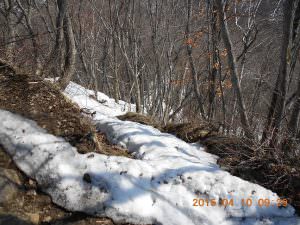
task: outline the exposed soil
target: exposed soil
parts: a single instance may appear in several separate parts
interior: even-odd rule
[[[189,123],[173,124],[171,123],[166,125],[163,129],[164,132],[170,133],[185,141],[189,143],[193,143],[199,141],[205,140],[209,137],[216,136],[218,132],[219,128],[217,125],[203,121],[202,121],[198,123]]]
[[[238,177],[260,185],[277,193],[281,198],[288,199],[288,203],[292,204],[300,215],[300,157],[290,156],[280,150],[272,149],[260,145],[252,141],[238,137],[219,135],[219,125],[202,121],[195,123],[167,124],[166,126],[159,126],[157,121],[153,118],[147,116],[134,113],[127,113],[118,119],[133,121],[152,126],[155,125],[160,131],[170,133],[189,143],[199,142],[205,146],[207,151],[220,157],[217,162],[223,169]],[[297,148],[297,146],[293,146],[289,149]]]
[[[187,142],[191,143],[203,140],[209,137],[217,135],[219,128],[218,124],[209,123],[205,121],[203,121],[196,123],[178,123],[180,124],[172,123],[168,123],[166,126],[162,125],[153,118],[149,116],[136,113],[132,112],[129,112],[125,114],[117,117],[121,120],[136,122],[154,127],[163,132],[170,133]]]
[[[37,122],[42,127],[52,134],[63,137],[78,149],[80,153],[96,152],[108,155],[118,155],[131,157],[125,149],[110,144],[103,133],[97,133],[95,127],[88,116],[84,116],[79,107],[64,96],[55,85],[32,76],[24,75],[16,75],[14,69],[7,67],[2,68],[0,63],[0,108],[22,115]],[[169,132],[188,142],[200,141],[207,146],[207,151],[220,156],[218,163],[232,174],[252,182],[257,183],[278,193],[280,197],[289,199],[290,203],[300,212],[300,172],[299,167],[284,160],[280,163],[267,155],[262,147],[248,141],[233,137],[225,137],[218,134],[216,126],[205,123],[199,125],[191,124],[170,124],[162,126],[152,118],[133,113],[129,113],[118,118],[153,126],[164,132]],[[0,170],[10,169],[16,172],[20,180],[19,191],[12,201],[0,206],[0,225],[31,224],[73,224],[77,225],[102,224],[110,225],[114,224],[109,218],[95,218],[83,214],[68,212],[52,203],[50,197],[40,192],[35,182],[29,179],[18,170],[10,158],[0,146]]]
[[[74,146],[77,147],[79,153],[87,153],[92,151],[109,155],[118,155],[130,157],[130,156],[126,150],[116,146],[111,145],[107,142],[104,134],[97,133],[95,127],[88,116],[84,116],[83,113],[78,106],[65,97],[55,85],[49,82],[43,81],[32,76],[24,75],[16,75],[11,72],[0,70],[0,108],[6,110],[16,113],[33,120],[37,122],[39,126],[45,129],[50,133],[56,136],[60,136],[64,138]]]
[[[219,156],[218,164],[233,175],[240,177],[251,182],[256,183],[275,192],[283,199],[287,199],[289,204],[294,206],[298,214],[300,214],[300,170],[299,166],[300,160],[299,156],[292,159],[286,154],[282,153],[282,151],[262,146],[248,140],[235,137],[216,136],[207,139],[202,143],[207,146],[207,151],[211,153]]]
[[[0,63],[0,109],[7,110],[33,120],[40,126],[53,135],[60,136],[64,138],[77,148],[79,153],[95,152],[108,155],[114,155],[131,157],[127,151],[115,145],[111,145],[103,133],[98,133],[91,121],[91,119],[83,115],[79,107],[66,98],[55,85],[32,76],[16,74],[14,69]],[[84,225],[100,224],[101,225],[110,225],[114,224],[109,218],[96,218],[79,213],[69,212],[53,204],[50,197],[42,193],[34,181],[29,179],[16,167],[11,159],[0,146],[0,171],[4,171],[8,169],[16,174],[18,180],[20,180],[17,193],[14,198],[4,204],[0,204],[0,225],[31,224],[48,224],[63,225],[67,224]]]
[[[144,115],[132,112],[129,112],[123,115],[118,116],[117,118],[124,121],[126,120],[127,121],[137,122],[141,124],[148,125],[156,128],[161,131],[163,130],[163,127],[154,119],[149,116]]]
[[[0,146],[0,171],[9,170],[13,170],[17,177],[13,180],[19,180],[18,184],[18,192],[14,197],[4,204],[0,204],[0,225],[31,224],[38,224],[45,225],[43,224],[60,225],[70,224],[81,225],[92,225],[96,224],[103,225],[111,225],[115,224],[108,218],[96,218],[85,215],[84,214],[68,212],[52,203],[51,198],[39,191],[36,182],[28,178],[18,170],[10,158]]]

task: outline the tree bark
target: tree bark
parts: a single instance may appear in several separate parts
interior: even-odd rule
[[[15,48],[15,41],[16,33],[14,25],[13,12],[12,14],[13,6],[13,2],[10,0],[4,0],[4,4],[6,15],[5,15],[7,30],[7,40],[8,44],[6,46],[6,57],[9,63],[12,63],[14,60],[14,56],[13,52]]]
[[[288,128],[289,126],[289,131],[291,136],[294,137],[297,135],[298,122],[300,110],[300,81],[299,77],[297,90],[296,95],[296,100],[293,107],[291,116],[289,121]]]
[[[220,61],[217,47],[217,43],[218,39],[217,40],[218,33],[216,24],[217,22],[217,16],[215,10],[215,4],[208,1],[207,6],[207,17],[208,21],[212,21],[208,24],[208,29],[209,31],[207,35],[207,42],[208,40],[207,47],[208,53],[212,53],[212,59],[210,56],[208,60],[209,82],[208,99],[209,101],[207,114],[208,120],[212,120],[214,116],[215,112],[215,107],[216,85],[216,79],[218,74],[220,63]]]
[[[70,17],[68,12],[66,12],[66,15],[64,19],[64,27],[63,27],[66,43],[66,47],[65,64],[63,74],[60,80],[59,79],[59,84],[62,90],[65,89],[72,78],[75,71],[76,55],[76,48],[74,35],[73,31]]]
[[[117,60],[116,43],[115,43],[116,41],[114,37],[112,37],[113,41],[113,67],[114,73],[113,71],[114,78],[113,95],[116,103],[119,103],[120,96],[119,83],[119,78],[118,71]]]
[[[199,87],[197,73],[193,57],[192,52],[192,43],[187,43],[186,46],[188,57],[189,62],[191,70],[193,82],[194,91],[196,95],[198,101],[201,117],[205,119],[205,114],[202,97],[200,92],[198,88]],[[193,1],[189,0],[187,2],[187,7],[188,11],[187,13],[188,15],[186,27],[185,37],[188,42],[191,40],[190,37],[190,24],[192,9],[192,2]]]
[[[39,76],[41,73],[42,65],[39,57],[38,48],[38,42],[36,39],[32,24],[31,19],[31,5],[28,5],[28,10],[25,9],[20,0],[18,0],[16,1],[24,16],[25,20],[26,27],[30,36],[33,48],[34,55],[35,61],[35,74]]]
[[[285,105],[286,90],[287,76],[287,57],[289,45],[290,43],[291,33],[293,25],[293,20],[291,15],[293,14],[293,6],[296,0],[285,0],[283,4],[284,19],[283,20],[283,34],[281,47],[279,71],[276,82],[272,97],[271,104],[269,110],[267,119],[267,123],[263,133],[262,142],[264,142],[269,137],[270,141],[270,145],[274,146],[277,142],[280,126],[283,116]]]
[[[242,127],[245,133],[246,137],[253,139],[253,135],[250,129],[248,118],[246,113],[244,101],[242,96],[242,92],[239,83],[237,68],[236,63],[237,65],[236,60],[233,53],[232,44],[229,33],[227,22],[226,20],[227,18],[224,11],[223,7],[222,0],[216,0],[216,4],[218,9],[221,29],[221,33],[223,41],[228,53],[228,62],[231,73],[231,82],[233,87],[236,94],[237,99],[238,109],[240,116]]]

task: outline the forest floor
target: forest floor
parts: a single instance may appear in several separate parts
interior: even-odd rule
[[[103,154],[124,156],[131,157],[126,151],[117,146],[111,145],[110,144],[103,133],[98,133],[91,121],[90,115],[84,116],[82,110],[68,99],[50,82],[39,80],[27,75],[20,75],[12,76],[8,74],[0,74],[0,108],[11,112],[16,113],[33,120],[37,122],[37,124],[53,135],[62,137],[76,147],[80,153],[94,152]]]
[[[62,137],[72,145],[77,148],[78,152],[83,154],[93,152],[107,155],[124,156],[128,158],[132,158],[127,149],[111,144],[104,133],[98,132],[92,120],[93,115],[89,111],[85,112],[78,106],[69,100],[65,95],[61,93],[57,87],[50,82],[44,81],[31,76],[21,75],[13,75],[10,73],[4,73],[0,71],[0,109],[7,110],[21,115],[36,122],[41,127],[51,134]],[[0,187],[5,187],[2,192],[2,197],[0,192],[0,200],[5,194],[5,204],[0,204],[0,225],[13,224],[73,224],[78,225],[101,224],[114,224],[111,219],[105,218],[93,217],[80,213],[69,212],[58,206],[53,204],[50,197],[41,192],[35,181],[29,178],[17,168],[9,156],[0,145],[0,179]],[[216,152],[211,152],[221,156],[220,149]],[[248,179],[242,174],[236,174],[244,179]],[[241,146],[234,153],[230,152],[231,156],[237,153]],[[294,194],[299,194],[297,188]],[[298,180],[298,175],[293,178]],[[164,185],[170,185],[164,181]],[[184,133],[184,137],[189,136]],[[218,142],[213,145],[217,146]]]
[[[109,155],[115,155],[131,157],[126,150],[119,147],[108,142],[105,134],[97,132],[94,126],[88,116],[83,116],[80,108],[66,98],[53,84],[25,75],[15,75],[0,72],[0,108],[6,110],[19,114],[36,121],[38,125],[45,129],[52,134],[63,137],[76,147],[80,153],[94,152]],[[6,225],[27,224],[65,224],[86,225],[95,224],[110,225],[114,224],[109,218],[95,218],[80,213],[68,212],[52,203],[51,198],[40,191],[35,181],[28,178],[16,167],[11,159],[0,146],[0,184],[2,192],[0,196],[5,197],[5,204],[0,204],[0,224]]]
[[[140,123],[155,127],[162,132],[170,133],[183,140],[188,143],[192,143],[199,142],[205,146],[207,152],[219,156],[218,163],[221,168],[242,179],[258,184],[275,192],[283,199],[287,199],[288,203],[294,206],[298,213],[300,213],[300,156],[291,156],[287,154],[280,154],[280,157],[275,157],[269,152],[279,154],[277,150],[273,149],[243,138],[232,136],[226,136],[217,132],[217,124],[209,123],[202,121],[195,121],[194,123],[168,124],[165,126],[159,126],[159,123],[154,118],[130,112],[117,117],[125,121],[131,121]]]
[[[25,176],[14,164],[11,160],[9,155],[0,147],[0,182],[3,189],[1,195],[7,195],[4,204],[0,204],[0,225],[33,225],[40,224],[49,225],[47,224],[56,225],[92,225],[96,224],[103,225],[111,225],[115,224],[108,218],[96,218],[80,213],[69,212],[52,203],[51,198],[47,195],[39,191],[35,181]]]

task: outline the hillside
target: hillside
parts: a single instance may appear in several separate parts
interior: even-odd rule
[[[62,208],[69,211],[83,212],[89,215],[100,217],[108,217],[118,223],[149,224],[206,224],[210,225],[219,224],[298,224],[299,220],[295,215],[295,210],[290,206],[277,206],[279,197],[274,193],[260,186],[235,177],[220,169],[216,162],[217,157],[208,153],[198,144],[190,144],[167,133],[162,133],[153,127],[133,122],[119,120],[115,116],[126,113],[128,104],[121,102],[117,104],[110,98],[100,93],[98,100],[90,96],[92,92],[76,84],[71,82],[63,95],[49,83],[39,80],[32,80],[29,76],[24,80],[17,75],[14,79],[13,86],[9,85],[9,78],[3,79],[1,91],[10,90],[5,92],[1,100],[3,107],[0,112],[0,142],[3,148],[11,157],[16,166],[24,173],[25,177],[30,177],[31,183],[36,181],[38,190],[51,196],[52,202],[61,207],[57,208],[48,200],[48,205],[53,211],[58,210],[62,216],[66,213]],[[81,145],[72,144],[72,135],[78,132],[80,128],[71,129],[67,136],[55,133],[50,129],[56,124],[67,124],[67,118],[75,118],[73,122],[75,126],[85,127],[82,137],[92,132],[101,133],[107,138],[106,148],[118,149],[118,155],[108,151],[102,152],[93,145],[94,139],[88,139],[92,144],[83,145],[85,150],[83,155],[76,151],[82,149]],[[48,87],[48,89],[38,88],[33,89],[37,93],[22,94],[31,90],[20,89],[27,86],[23,84],[36,85],[38,87]],[[271,201],[271,206],[258,206],[260,199],[267,199]],[[61,104],[52,115],[49,110],[52,104],[57,104]],[[98,220],[91,217],[78,217],[85,222]],[[59,100],[46,103],[56,91],[55,97]],[[252,206],[243,204],[246,199],[251,199]],[[38,104],[39,95],[43,100],[43,104]],[[14,87],[17,91],[13,91],[7,87]],[[83,115],[81,109],[85,109],[85,116]],[[8,93],[14,93],[10,99]],[[54,117],[47,118],[48,113]],[[47,123],[43,125],[43,121],[51,121]],[[99,139],[100,146],[104,143]],[[21,85],[16,86],[20,80]]]
[[[0,225],[72,225],[117,225],[300,225],[300,0],[113,0],[25,0],[0,0]]]

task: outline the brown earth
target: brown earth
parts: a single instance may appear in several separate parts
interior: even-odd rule
[[[130,157],[126,150],[110,144],[104,134],[96,132],[95,128],[88,117],[82,115],[79,107],[69,101],[52,83],[43,81],[32,76],[16,75],[12,68],[2,66],[0,60],[0,108],[17,113],[34,120],[42,127],[52,134],[63,137],[76,147],[81,154],[93,151],[109,155],[121,155]],[[160,125],[155,119],[135,113],[128,113],[118,119],[133,121],[156,127],[163,132],[171,133],[188,142],[195,142],[199,141],[206,146],[207,151],[219,156],[218,163],[232,174],[261,185],[272,190],[277,193],[283,198],[288,198],[290,203],[300,212],[300,175],[299,164],[292,164],[283,158],[279,161],[274,159],[264,152],[267,150],[251,142],[235,137],[228,137],[217,134],[218,126],[207,123],[193,124],[189,123],[181,124],[169,124],[165,126]],[[21,190],[13,200],[5,205],[0,205],[0,225],[13,224],[31,224],[36,222],[37,216],[39,219],[38,224],[113,224],[112,220],[105,218],[95,218],[80,214],[67,212],[51,203],[51,198],[39,192],[38,188],[31,185],[29,180],[16,168],[6,153],[0,147],[0,170],[9,168],[17,173],[21,180]]]
[[[8,225],[27,224],[33,225],[39,224],[44,225],[48,224],[55,225],[93,225],[97,224],[102,225],[111,225],[115,224],[108,218],[97,218],[78,213],[69,212],[53,204],[50,197],[40,192],[36,184],[36,182],[28,178],[16,168],[9,155],[0,147],[0,171],[4,171],[4,175],[0,175],[0,179],[7,179],[18,187],[16,193],[4,202],[0,203],[0,225]],[[8,194],[13,190],[9,190],[4,194]]]
[[[171,123],[164,126],[163,131],[169,133],[170,133],[185,141],[189,143],[193,143],[199,141],[205,140],[209,137],[216,136],[218,133],[219,128],[217,125],[203,121],[196,123],[187,123],[173,124]]]
[[[233,175],[240,177],[245,180],[258,184],[277,193],[281,199],[287,199],[289,204],[294,206],[298,214],[300,214],[300,170],[299,166],[300,160],[299,156],[292,159],[286,154],[282,153],[282,150],[280,150],[260,145],[252,141],[243,138],[223,136],[217,136],[208,138],[202,142],[206,147],[207,151],[220,157],[218,160],[218,164]]]
[[[218,132],[219,128],[219,124],[209,123],[204,121],[200,121],[196,123],[167,124],[166,126],[159,126],[157,121],[153,118],[134,113],[127,113],[119,119],[133,121],[152,126],[155,125],[162,132],[170,133],[189,143],[199,142],[205,146],[206,151],[219,156],[218,163],[223,169],[238,177],[260,185],[277,193],[281,198],[288,199],[289,204],[292,204],[300,215],[300,169],[299,167],[300,161],[299,157],[289,157],[281,151],[262,146],[252,141],[242,138],[231,136],[226,136],[222,135]],[[277,157],[274,157],[275,154],[269,154],[276,151]],[[291,148],[297,148],[296,145]]]
[[[200,140],[203,140],[209,137],[217,135],[219,129],[219,125],[202,121],[194,124],[192,123],[168,123],[166,126],[162,125],[153,118],[149,116],[136,113],[132,112],[129,112],[125,114],[117,117],[121,120],[136,122],[154,127],[163,132],[170,133],[185,141],[189,143],[196,142]]]
[[[88,116],[84,116],[82,110],[75,104],[65,97],[55,85],[49,82],[41,80],[35,77],[21,74],[15,75],[14,73],[5,71],[0,68],[0,108],[15,113],[19,114],[25,117],[36,121],[38,125],[45,129],[50,133],[56,136],[61,136],[77,148],[80,153],[85,153],[93,151],[96,152],[109,155],[118,155],[130,157],[130,156],[126,150],[116,146],[111,145],[107,142],[104,134],[97,133],[95,127]]]
[[[55,85],[32,76],[27,75],[17,74],[13,68],[8,66],[0,61],[0,109],[7,110],[33,120],[40,126],[53,135],[60,136],[64,138],[77,148],[80,153],[95,152],[108,155],[114,155],[131,157],[127,151],[115,145],[111,145],[104,134],[96,132],[95,126],[92,124],[91,119],[83,115],[79,107],[64,96]],[[96,218],[78,213],[68,212],[52,203],[51,198],[41,192],[35,182],[29,179],[22,173],[16,167],[10,158],[0,146],[0,172],[3,171],[4,175],[0,173],[0,181],[9,187],[5,191],[1,185],[0,194],[2,190],[6,195],[11,197],[4,203],[0,203],[0,225],[33,224],[49,224],[62,225],[66,224],[85,225],[99,224],[102,225],[110,225],[114,224],[109,218]],[[5,172],[12,173],[17,180],[17,185],[5,176]]]
[[[128,121],[137,122],[141,124],[148,125],[156,128],[161,131],[163,129],[161,125],[159,123],[149,116],[144,115],[132,112],[127,112],[126,114],[118,116],[117,118],[124,121]]]

